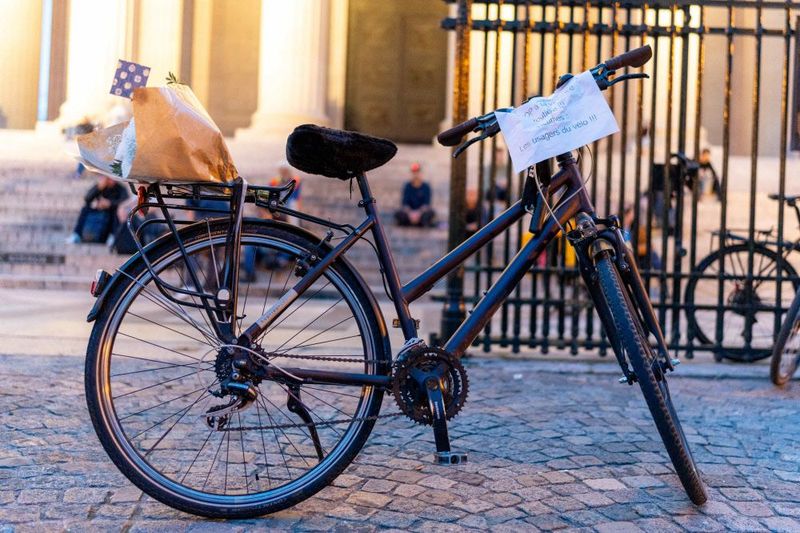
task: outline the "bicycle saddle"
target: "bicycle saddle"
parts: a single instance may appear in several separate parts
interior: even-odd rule
[[[287,140],[286,151],[287,161],[294,167],[304,172],[346,180],[378,167],[389,161],[397,152],[397,146],[389,140],[370,136],[355,132],[332,129],[314,125],[308,124],[296,127]]]
[[[780,194],[768,194],[768,198],[773,200],[782,201],[790,205],[794,204],[800,199],[800,195],[785,195],[781,196]]]

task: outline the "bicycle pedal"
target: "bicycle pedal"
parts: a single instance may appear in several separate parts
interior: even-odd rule
[[[467,462],[468,457],[467,453],[459,452],[448,451],[446,452],[436,452],[434,455],[436,464],[449,466],[462,464]]]

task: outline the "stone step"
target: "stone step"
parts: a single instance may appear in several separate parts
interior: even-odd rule
[[[101,261],[97,261],[92,267],[74,268],[63,265],[14,265],[0,264],[0,287],[37,288],[72,289],[88,289],[95,275],[96,270],[102,268],[112,273],[123,263],[125,258],[121,257],[116,257]],[[366,283],[375,294],[379,296],[384,294],[384,287],[381,275],[376,267],[358,270]],[[415,269],[402,269],[399,273],[401,281],[406,282],[410,280],[422,270]],[[442,280],[438,285],[443,286]]]
[[[94,271],[91,276],[77,275],[25,274],[14,274],[0,273],[0,288],[29,289],[68,290],[89,291],[94,277]],[[386,294],[379,276],[363,276],[370,289],[379,301],[384,302],[389,300]],[[440,293],[444,287],[443,282],[441,282],[432,289],[432,293]],[[253,290],[253,297],[259,289]]]
[[[79,276],[69,277],[61,275],[10,274],[0,273],[0,287],[4,288],[27,289],[71,290],[89,290],[93,276],[90,280],[83,276]]]
[[[0,214],[6,215],[43,213],[65,215],[72,212],[77,212],[83,205],[83,190],[78,194],[62,197],[40,192],[15,193],[13,194],[3,193],[5,198],[12,198],[0,204]],[[357,210],[359,197],[349,198],[349,192],[339,193],[322,189],[318,190],[310,190],[304,187],[302,195],[302,204],[306,210],[322,213],[341,210]],[[399,186],[385,189],[373,189],[373,195],[377,200],[380,209],[387,210],[392,210],[400,206],[402,198],[402,183]],[[433,206],[443,209],[447,208],[448,191],[443,188],[433,190]]]
[[[103,268],[112,271],[125,261],[126,257],[111,253],[101,244],[66,245],[64,241],[71,230],[83,202],[84,193],[95,181],[90,175],[77,180],[70,177],[75,168],[74,160],[64,154],[64,144],[57,140],[40,147],[32,140],[27,154],[5,154],[0,169],[0,192],[5,199],[0,205],[0,286],[66,289],[85,289],[93,278],[96,269]],[[408,180],[410,163],[422,160],[425,175],[431,183],[435,206],[442,220],[446,217],[450,160],[448,150],[430,146],[400,146],[397,156],[385,166],[370,172],[370,183],[390,239],[401,279],[406,281],[423,270],[444,252],[447,237],[446,230],[437,228],[424,230],[393,227],[393,212],[400,204],[403,184]],[[364,218],[363,210],[357,207],[359,196],[357,189],[351,192],[351,183],[315,176],[303,176],[302,209],[319,217],[345,223],[358,223]],[[274,173],[284,146],[273,146],[265,151],[262,145],[230,142],[240,172],[253,183],[265,183]],[[361,243],[348,251],[347,258],[361,273],[376,293],[383,293],[382,281],[373,250],[367,243]],[[321,228],[311,228],[320,237],[325,231]]]
[[[40,271],[55,270],[67,273],[93,272],[99,265],[120,264],[127,259],[127,255],[112,253],[103,245],[62,245],[62,247],[33,246],[23,249],[4,246],[0,248],[0,271],[9,271],[24,272],[28,269],[36,269]],[[430,245],[409,247],[405,249],[396,249],[393,255],[398,269],[402,272],[415,273],[424,270],[444,253],[444,242],[437,246]],[[370,246],[355,246],[344,255],[360,272],[377,268],[377,258]]]
[[[101,244],[65,244],[61,238],[61,241],[54,243],[26,243],[25,247],[6,242],[0,243],[0,253],[7,254],[14,254],[20,258],[15,259],[0,261],[2,263],[25,263],[24,255],[56,255],[79,259],[85,258],[89,259],[109,255],[115,255],[109,253],[108,248]]]
[[[0,215],[0,236],[4,237],[13,234],[44,232],[50,232],[61,231],[68,227],[68,221],[63,218],[37,218],[33,215],[23,216],[8,216]]]
[[[28,274],[76,277],[89,280],[97,268],[114,268],[124,262],[128,257],[112,253],[103,244],[64,244],[66,232],[46,231],[37,232],[8,233],[0,246],[0,273],[24,275]],[[422,271],[444,253],[446,246],[446,231],[439,229],[424,230],[413,228],[403,228],[389,227],[389,238],[401,278],[407,279]],[[346,258],[367,277],[369,272],[378,272],[375,251],[365,242],[361,242],[347,252]],[[380,284],[380,278],[377,273],[369,282]]]
[[[32,237],[36,237],[35,242],[56,243],[63,243],[73,226],[74,220],[45,219],[36,221],[14,220],[10,221],[0,219],[0,245],[8,239]],[[384,224],[384,228],[390,235],[390,244],[401,245],[412,245],[422,242],[430,242],[447,241],[447,232],[444,227],[418,228],[397,227],[394,223],[392,214],[387,213],[381,217]],[[302,227],[321,237],[325,234],[326,227],[303,221]],[[356,220],[363,220],[363,215]]]

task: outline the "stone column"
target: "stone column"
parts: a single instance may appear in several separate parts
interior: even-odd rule
[[[297,125],[304,123],[329,124],[326,108],[327,103],[329,27],[330,0],[262,0],[260,38],[258,106],[249,128],[237,131],[237,137],[256,138],[268,135],[284,135]]]
[[[156,87],[165,85],[165,79],[170,71],[180,78],[181,72],[181,66],[183,27],[183,0],[138,0],[137,7],[138,29],[136,43],[136,61],[151,68],[151,74],[147,86]],[[186,82],[190,80],[180,80]]]
[[[37,90],[39,74],[39,58],[42,3],[33,1],[20,2],[13,0],[0,0],[0,20],[3,20],[3,34],[0,40],[0,63],[3,67],[4,74],[0,79],[0,128],[29,129],[35,125],[37,109]]]
[[[328,87],[326,109],[329,122],[331,127],[340,128],[344,127],[348,49],[349,9],[349,0],[331,0],[330,18]]]
[[[109,94],[111,84],[118,59],[127,57],[132,48],[129,39],[129,12],[132,7],[128,0],[72,0],[70,3],[69,18],[66,102],[61,106],[59,121],[63,124],[72,124],[79,121],[86,116],[100,118],[120,99]]]

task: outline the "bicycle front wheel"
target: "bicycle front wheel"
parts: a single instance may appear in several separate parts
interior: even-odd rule
[[[657,428],[680,480],[692,502],[698,505],[703,504],[707,499],[706,491],[695,464],[672,402],[665,374],[653,349],[647,341],[643,326],[627,292],[624,287],[616,266],[612,259],[607,255],[600,258],[596,265],[602,296],[608,307],[619,344],[625,359],[630,362]]]
[[[800,291],[798,291],[785,317],[774,346],[771,358],[770,373],[772,382],[776,385],[783,386],[792,378],[800,362]]]
[[[205,311],[189,305],[195,299],[171,300],[163,296],[141,258],[125,268],[108,295],[91,335],[86,362],[86,397],[91,418],[102,445],[121,472],[147,494],[174,508],[203,516],[231,518],[251,517],[285,509],[323,489],[353,460],[365,442],[379,414],[383,391],[375,387],[301,383],[277,379],[252,380],[259,394],[250,407],[222,417],[208,416],[228,406],[218,387],[232,367]],[[383,324],[363,283],[348,264],[340,258],[271,325],[254,347],[275,365],[341,372],[387,375],[390,365]],[[245,328],[288,290],[297,278],[299,262],[321,247],[297,230],[273,222],[245,220],[241,242],[243,263],[239,286],[238,329]],[[228,225],[226,220],[200,222],[180,232],[185,248],[205,290],[217,290]],[[173,236],[154,243],[147,252],[157,276],[174,285],[187,284],[187,266]]]

